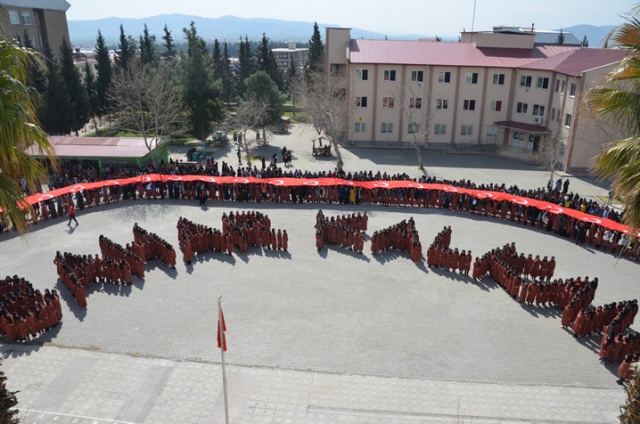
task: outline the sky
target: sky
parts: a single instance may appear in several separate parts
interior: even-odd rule
[[[231,0],[227,1],[195,0],[66,0],[72,5],[67,14],[68,20],[91,20],[111,17],[130,18],[140,18],[175,13],[214,18],[229,15],[245,18],[268,18],[329,24],[391,34],[456,35],[464,29],[483,30],[489,30],[496,25],[530,26],[534,22],[537,29],[558,29],[580,24],[586,24],[598,26],[619,24],[623,19],[619,16],[626,14],[635,4],[627,0],[404,0],[393,1],[373,0]],[[475,2],[475,22],[472,16]]]

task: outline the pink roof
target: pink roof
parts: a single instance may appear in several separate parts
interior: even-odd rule
[[[625,56],[627,52],[622,50],[608,49],[578,48],[578,49],[549,58],[537,61],[524,67],[528,69],[550,70],[575,77],[580,76],[583,72],[621,61]]]
[[[399,40],[354,40],[350,42],[350,63],[446,66],[518,68],[549,70],[577,76],[584,71],[615,62],[621,59],[622,55],[618,52],[604,49],[584,48],[572,46],[544,45],[535,45],[533,49],[497,48],[476,48],[475,44],[469,43],[436,42]]]
[[[150,153],[146,146],[143,138],[117,138],[95,137],[75,137],[53,136],[48,138],[59,157],[91,157],[114,158],[140,158],[145,156]],[[25,151],[31,155],[40,155],[33,145]]]

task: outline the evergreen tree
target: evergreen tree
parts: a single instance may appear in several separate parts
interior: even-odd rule
[[[229,102],[236,96],[235,89],[235,85],[233,77],[233,73],[231,69],[230,57],[228,49],[228,43],[225,41],[223,48],[222,69],[221,78],[223,93],[223,97],[224,101]]]
[[[245,81],[246,93],[244,97],[246,101],[253,99],[258,102],[262,102],[268,105],[268,112],[264,121],[258,125],[262,127],[276,123],[280,118],[282,114],[284,101],[284,97],[278,89],[277,85],[271,79],[267,73],[263,71],[258,71],[253,74]]]
[[[285,89],[286,87],[286,92],[290,95],[294,94],[293,93],[293,88],[297,74],[296,66],[293,58],[291,58],[287,71]]]
[[[83,83],[87,96],[88,114],[90,118],[94,120],[94,124],[97,133],[98,127],[95,119],[97,115],[98,107],[98,99],[96,87],[97,85],[93,67],[88,63],[90,62],[86,62],[83,68],[84,78]]]
[[[314,25],[312,37],[309,41],[308,62],[307,67],[308,71],[312,73],[320,70],[324,70],[324,58],[325,56],[324,47],[317,22],[315,22]]]
[[[277,85],[281,91],[284,87],[283,78],[282,73],[278,66],[275,56],[270,46],[269,40],[264,32],[261,41],[261,42],[256,52],[256,67],[258,71],[263,71],[268,74],[272,81]]]
[[[183,29],[189,45],[189,55],[184,65],[183,80],[183,98],[189,112],[192,134],[203,141],[211,130],[211,123],[221,118],[223,108],[220,100],[222,89],[220,81],[215,81],[206,50],[205,42],[197,33],[194,23],[191,22],[190,28]]]
[[[581,46],[584,47],[589,47],[589,43],[586,34],[583,38],[582,43],[581,41]]]
[[[162,55],[164,59],[174,59],[176,55],[175,46],[173,39],[172,34],[165,23],[164,30],[164,35],[161,37],[164,41],[164,51]]]
[[[117,54],[115,60],[116,65],[118,69],[122,70],[126,70],[131,60],[131,58],[135,56],[135,46],[132,42],[131,37],[126,35],[122,23],[120,26],[120,32],[118,48]]]
[[[87,95],[82,83],[80,74],[74,63],[73,54],[67,40],[63,38],[60,50],[60,74],[63,81],[66,93],[69,99],[70,109],[70,129],[77,133],[89,120],[89,110]]]
[[[27,81],[28,85],[35,88],[41,95],[46,89],[46,76],[42,69],[46,69],[46,66],[31,66],[28,70]],[[23,37],[24,42],[23,45],[25,48],[35,50],[33,44],[29,35],[25,29]],[[38,55],[37,59],[40,63],[44,58]]]
[[[223,65],[223,60],[221,48],[219,41],[216,39],[214,40],[212,56],[213,66],[214,75],[215,79],[222,79]]]
[[[57,61],[54,57],[48,42],[44,46],[44,54],[47,61],[46,86],[41,107],[39,116],[42,127],[48,134],[55,135],[63,135],[71,132],[70,119],[70,112],[71,106],[60,73],[60,69]]]
[[[98,31],[97,42],[95,47],[97,64],[96,65],[97,75],[95,91],[96,89],[96,108],[93,113],[99,116],[103,116],[109,112],[109,94],[112,82],[113,70],[108,48],[106,44],[105,40],[100,31]]]
[[[559,34],[558,35],[557,39],[555,43],[557,45],[564,45],[565,41],[565,36],[562,29],[561,29]]]
[[[140,59],[142,64],[146,65],[154,63],[156,59],[156,39],[155,35],[150,35],[146,24],[145,22],[143,33],[140,37],[139,44],[140,42]]]
[[[246,91],[245,80],[251,76],[254,71],[254,67],[253,58],[251,50],[251,45],[246,35],[244,40],[240,39],[238,58],[239,59],[237,74],[237,86],[238,96],[243,96]]]

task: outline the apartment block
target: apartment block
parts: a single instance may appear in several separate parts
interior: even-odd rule
[[[276,59],[279,69],[285,76],[292,66],[293,66],[298,74],[301,73],[307,61],[309,48],[298,48],[295,42],[288,42],[288,48],[273,48],[272,50]]]
[[[36,50],[43,52],[45,43],[49,44],[56,58],[59,54],[63,38],[69,42],[69,34],[66,13],[70,6],[66,0],[0,0],[0,13],[4,14],[5,20],[7,24],[6,35],[22,42],[24,37],[29,37],[32,44]]]
[[[582,101],[584,94],[625,57],[622,51],[536,43],[535,31],[463,32],[459,42],[351,39],[349,29],[328,28],[326,36],[327,48],[327,68],[335,76],[347,78],[347,101],[352,103],[345,142],[358,146],[410,148],[417,139],[433,148],[455,145],[493,144],[504,154],[538,161],[555,159],[556,166],[564,170],[585,170],[607,142],[611,141],[612,130],[606,123],[591,119]]]

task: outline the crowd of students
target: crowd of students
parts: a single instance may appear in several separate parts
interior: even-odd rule
[[[138,257],[140,257],[144,263],[146,263],[153,259],[158,259],[175,269],[176,263],[176,252],[172,245],[154,233],[151,233],[141,227],[136,222],[133,229],[134,241],[130,247],[128,244],[126,250],[130,250],[136,253]]]
[[[362,253],[364,248],[365,239],[365,235],[368,225],[368,218],[367,214],[354,213],[335,217],[325,217],[321,209],[316,215],[316,222],[315,226],[316,232],[316,247],[320,252],[325,242],[331,244],[340,246],[358,253]]]
[[[599,333],[615,335],[619,334],[632,325],[637,314],[638,310],[637,300],[629,300],[596,307],[589,305],[580,309],[573,322],[573,328],[574,336],[577,338]]]
[[[375,231],[372,236],[371,243],[371,250],[373,255],[392,249],[397,249],[409,253],[412,260],[416,263],[420,262],[422,257],[422,247],[419,239],[419,235],[415,226],[415,222],[412,217],[408,220],[403,220],[399,223],[379,231]]]
[[[229,235],[225,235],[219,230],[193,222],[180,216],[177,223],[178,236],[179,244],[183,254],[183,261],[187,264],[192,264],[194,256],[211,250],[217,252],[222,252],[231,255],[233,251],[233,244]]]
[[[35,338],[54,327],[62,319],[62,310],[59,296],[56,290],[46,289],[43,294],[40,290],[34,288],[28,280],[15,275],[12,277],[7,275],[0,283],[0,335],[5,334],[11,341],[27,341],[31,338]]]
[[[464,275],[468,275],[471,269],[472,255],[471,251],[462,250],[461,253],[458,248],[450,249],[452,231],[450,226],[446,227],[434,237],[434,241],[427,250],[427,265],[431,268],[441,268],[447,271],[453,272],[457,271]]]
[[[99,246],[103,258],[110,258],[120,262],[124,261],[130,268],[132,273],[138,278],[143,279],[144,277],[144,262],[142,258],[131,250],[130,246],[125,247],[111,240],[103,235],[99,235]]]

